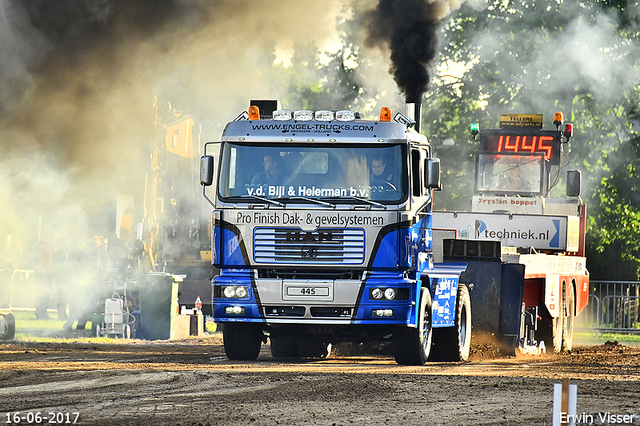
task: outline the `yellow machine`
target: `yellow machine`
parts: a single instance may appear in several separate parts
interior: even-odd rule
[[[164,272],[181,277],[179,304],[193,309],[196,298],[201,297],[204,314],[211,314],[211,290],[210,283],[215,271],[211,266],[210,232],[209,217],[204,213],[199,178],[200,138],[201,129],[193,117],[185,115],[168,103],[163,108],[155,98],[153,105],[154,124],[149,146],[149,160],[146,170],[143,195],[119,194],[117,204],[117,220],[116,235],[121,240],[132,240],[134,268],[141,273]]]

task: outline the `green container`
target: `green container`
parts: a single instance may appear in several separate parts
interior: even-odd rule
[[[171,274],[159,273],[153,273],[149,274],[143,274],[138,277],[138,286],[140,309],[140,329],[136,336],[138,337],[150,340],[165,340],[173,338],[175,334],[178,305],[178,297],[179,283],[177,278]]]
[[[102,314],[93,314],[92,317],[91,321],[92,327],[92,334],[90,334],[94,337],[102,337],[97,335],[97,326],[103,327],[102,323],[104,320],[104,315]]]

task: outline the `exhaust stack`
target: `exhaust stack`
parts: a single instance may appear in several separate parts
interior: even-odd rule
[[[417,132],[420,133],[421,129],[422,108],[422,104],[419,102],[406,102],[406,116],[411,119],[415,121],[415,125],[414,127]]]

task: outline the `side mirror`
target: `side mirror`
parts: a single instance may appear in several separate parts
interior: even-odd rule
[[[202,156],[200,162],[200,184],[204,186],[211,186],[213,182],[214,168],[214,160],[213,156]]]
[[[438,190],[441,186],[441,175],[440,160],[437,158],[427,159],[425,170],[425,187]]]
[[[581,193],[581,172],[578,170],[571,170],[567,171],[566,180],[566,195],[569,197],[579,197]]]

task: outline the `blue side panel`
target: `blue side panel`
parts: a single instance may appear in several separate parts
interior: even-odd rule
[[[432,245],[431,228],[431,215],[425,215],[422,219],[411,225],[401,229],[399,232],[398,261],[398,265],[401,269],[414,268],[420,269],[419,264],[423,261],[425,257],[419,254],[431,250]]]
[[[420,248],[421,252],[426,250],[431,251],[433,247],[432,240],[432,215],[428,214],[421,221],[417,222],[419,223],[423,238],[423,244]]]
[[[392,231],[385,235],[377,248],[372,265],[373,268],[397,268],[399,232],[397,231]]]
[[[441,277],[437,278],[432,278],[433,300],[432,299],[433,327],[447,326],[451,326],[455,325],[456,300],[458,283],[459,277]]]
[[[222,239],[221,243],[222,247],[222,264],[228,267],[239,266],[247,266],[241,247],[238,236],[230,230],[226,229],[222,229]]]
[[[221,266],[222,254],[221,250],[222,246],[221,242],[222,230],[218,225],[214,225],[212,229],[212,264],[219,268]]]
[[[431,253],[433,248],[432,231],[432,219],[431,214],[428,214],[410,228],[410,233],[414,249],[409,257],[410,265],[421,272],[429,268],[428,258],[427,258],[426,253]]]
[[[457,292],[460,276],[467,266],[466,263],[450,263],[446,264],[437,264],[431,269],[427,269],[421,273],[428,276],[431,290],[432,300],[432,324],[434,328],[455,326],[455,320]]]

